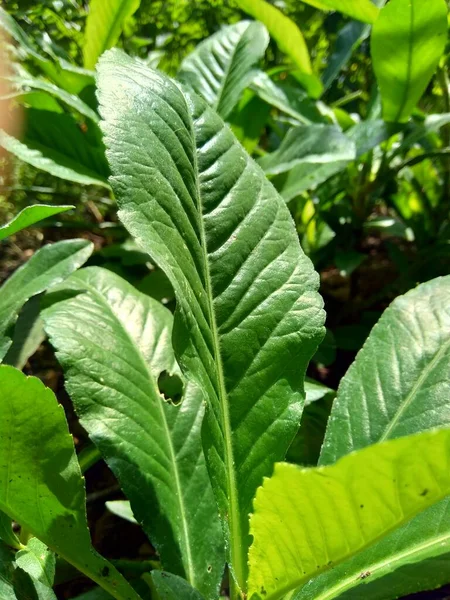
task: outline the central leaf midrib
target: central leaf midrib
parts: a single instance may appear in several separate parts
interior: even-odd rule
[[[172,440],[163,405],[163,400],[161,397],[161,401],[156,403],[160,412],[168,444],[168,448],[173,469],[176,491],[176,495],[182,520],[183,534],[184,534],[186,555],[188,564],[188,580],[195,588],[195,572],[190,544],[190,536],[188,528],[188,521],[184,504],[183,488],[181,485],[176,458],[176,454],[173,445]],[[156,387],[156,383],[147,363],[142,354],[141,350],[125,328],[120,320],[106,301],[105,297],[96,288],[85,282],[82,282],[88,290],[100,299],[100,301],[113,316],[114,320],[118,323],[120,328],[130,343],[136,350],[140,361],[148,377],[149,383],[158,398],[160,394]]]
[[[422,371],[419,377],[399,407],[394,416],[390,421],[381,436],[376,442],[381,442],[387,440],[390,436],[393,430],[399,422],[402,416],[413,400],[424,382],[428,377],[436,365],[448,349],[450,345],[450,339],[441,346],[434,356]]]
[[[407,69],[406,76],[407,74],[406,85],[404,91],[402,100],[399,107],[395,121],[396,123],[401,117],[407,101],[411,84],[412,64],[413,47],[414,39],[414,10],[413,3],[411,0],[410,5],[410,11],[411,19],[409,24],[408,39],[408,50]]]
[[[230,545],[231,565],[235,574],[235,579],[241,588],[245,587],[244,575],[246,556],[242,557],[240,515],[233,449],[228,397],[225,384],[224,372],[220,348],[220,343],[213,300],[212,285],[203,215],[203,207],[200,188],[196,137],[194,127],[194,123],[191,112],[185,98],[187,112],[190,116],[192,140],[193,140],[193,162],[195,181],[197,206],[200,237],[200,243],[204,266],[205,289],[211,328],[213,349],[218,381],[218,397],[220,405],[225,447],[225,465],[227,485],[227,499],[229,507],[228,520],[230,532]]]

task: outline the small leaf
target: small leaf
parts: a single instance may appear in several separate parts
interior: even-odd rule
[[[361,21],[365,23],[372,24],[376,21],[380,11],[371,0],[301,0],[304,2],[322,10],[339,11],[349,16],[354,19]]]
[[[439,430],[377,444],[346,456],[332,466],[304,469],[284,463],[276,464],[273,477],[266,480],[257,493],[254,504],[254,513],[251,518],[251,531],[254,541],[249,554],[250,574],[249,585],[250,593],[268,600],[278,600],[319,573],[350,557],[405,523],[420,512],[439,501],[450,493],[450,430]]]
[[[44,544],[36,538],[31,538],[25,547],[16,554],[16,564],[30,575],[33,579],[37,580],[51,588],[54,582],[56,559],[54,553]]]
[[[316,103],[301,89],[297,86],[282,81],[274,82],[265,72],[259,72],[254,78],[250,87],[261,99],[302,123],[307,124],[314,122],[326,122],[326,118],[321,113]]]
[[[0,146],[24,162],[57,177],[85,185],[98,185],[104,187],[108,187],[105,179],[100,175],[94,172],[89,168],[85,167],[49,146],[45,146],[41,147],[37,144],[33,142],[22,142],[0,129]]]
[[[152,579],[160,600],[203,600],[203,596],[196,590],[189,585],[186,581],[175,575],[161,571],[152,571]]]
[[[51,216],[65,212],[74,208],[74,206],[65,206],[51,205],[38,204],[29,206],[24,209],[10,222],[0,227],[0,240],[4,239]]]
[[[130,502],[126,500],[116,500],[114,501],[107,501],[105,504],[107,509],[112,513],[117,516],[134,524],[138,524],[138,522],[135,518],[130,505]]]
[[[0,289],[0,363],[5,356],[11,344],[11,339],[8,330],[13,326],[22,307],[28,299],[63,281],[70,274],[81,266],[91,255],[93,248],[93,244],[85,240],[78,240],[74,239],[47,245],[36,252],[23,266],[16,270]]]
[[[2,512],[0,512],[0,544],[2,540],[4,543],[12,548],[17,550],[22,548],[22,545],[12,529],[12,522],[10,518]]]
[[[26,95],[26,91],[35,90],[39,90],[44,92],[59,100],[82,115],[96,122],[100,121],[97,113],[84,102],[75,94],[72,94],[52,83],[48,81],[34,77],[25,70],[21,70],[19,75],[11,77],[5,78],[8,82],[12,83],[17,90],[16,95],[21,93]]]
[[[3,362],[15,367],[20,370],[24,368],[30,357],[34,355],[46,337],[44,330],[43,323],[40,317],[40,312],[41,308],[40,304],[41,296],[37,295],[29,299],[25,304],[19,314],[12,337],[12,343],[5,357]]]
[[[295,23],[278,9],[264,0],[237,0],[237,5],[244,11],[264,24],[282,52],[286,53],[293,61],[299,71],[298,78],[311,97],[316,98],[320,96],[322,92],[322,85],[320,81],[313,73],[308,49],[302,33]]]
[[[444,51],[447,40],[447,8],[445,0],[390,0],[382,10],[374,25],[371,40],[371,51],[374,70],[378,81],[383,103],[383,117],[386,121],[397,122],[406,122],[426,89]]]
[[[301,165],[306,171],[311,171],[314,164],[324,164],[340,162],[348,162],[355,159],[356,155],[354,143],[343,134],[338,127],[331,125],[314,124],[291,128],[282,142],[278,150],[261,158],[259,164],[267,174],[277,174],[285,172]]]
[[[139,8],[140,0],[91,0],[89,4],[89,11],[86,24],[83,52],[84,60],[84,66],[88,69],[94,69],[98,59],[104,51],[116,45],[126,22],[136,11]]]
[[[242,21],[235,24],[224,27],[218,32],[205,40],[182,62],[178,76],[179,80],[190,87],[198,94],[226,120],[238,102],[244,90],[250,83],[257,72],[254,68],[264,55],[269,42],[269,38],[266,28],[261,23],[255,22]]]
[[[57,402],[53,393],[36,378],[29,378],[12,367],[0,365],[0,402],[2,418],[0,422],[0,509],[83,573],[95,581],[118,600],[139,600],[139,597],[114,567],[93,550],[86,522],[84,481],[81,475],[62,407]]]

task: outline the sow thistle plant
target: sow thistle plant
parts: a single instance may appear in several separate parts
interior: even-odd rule
[[[304,468],[282,462],[300,426],[305,399],[305,372],[324,334],[324,315],[317,274],[303,253],[286,203],[213,109],[192,90],[116,50],[104,54],[98,66],[98,93],[104,142],[120,219],[130,234],[169,278],[177,297],[175,314],[110,271],[97,267],[80,268],[92,253],[92,244],[79,239],[46,246],[8,280],[0,290],[0,398],[0,559],[0,598],[23,598],[54,599],[55,554],[98,583],[108,597],[120,600],[171,599],[216,600],[224,589],[233,600],[389,598],[446,582],[442,562],[449,551],[450,442],[449,415],[450,277],[435,279],[399,298],[387,309],[341,383],[334,402],[318,467]],[[66,387],[82,426],[120,483],[136,519],[158,552],[162,567],[130,582],[92,548],[86,520],[84,482],[61,405],[37,378],[28,378],[10,364],[17,315],[26,301],[46,291],[39,305],[45,329],[65,373]],[[177,405],[162,397],[157,382],[164,372],[182,379],[183,399]],[[12,519],[22,527],[20,541],[11,530]],[[40,217],[26,214],[24,225]],[[4,234],[18,230],[16,222]]]

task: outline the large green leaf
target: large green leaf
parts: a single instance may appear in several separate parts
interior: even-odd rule
[[[447,309],[450,292],[450,276],[433,280],[396,299],[384,313],[372,331],[367,341],[341,382],[333,408],[321,456],[321,464],[329,464],[349,452],[386,439],[398,437],[440,426],[450,426],[450,335],[450,314]]]
[[[298,27],[290,18],[286,16],[277,8],[264,0],[236,0],[237,5],[248,14],[260,21],[264,24],[282,52],[286,53],[294,63],[299,71],[298,76],[299,80],[311,96],[315,98],[319,97],[322,92],[322,85],[319,79],[313,73],[308,49],[302,33]]]
[[[136,11],[139,8],[140,0],[91,0],[89,4],[89,12],[86,24],[83,52],[84,60],[84,66],[89,69],[94,69],[98,59],[104,51],[114,46],[118,41],[125,23]]]
[[[174,331],[175,352],[185,375],[199,385],[207,403],[203,429],[203,445],[227,535],[233,575],[241,588],[245,588],[249,514],[254,493],[275,462],[282,459],[299,424],[303,402],[303,380],[306,367],[323,334],[322,302],[316,292],[318,280],[309,260],[303,255],[289,211],[257,165],[251,160],[218,116],[197,96],[183,91],[166,77],[117,52],[112,50],[100,61],[99,94],[108,159],[113,173],[111,180],[120,208],[120,218],[133,236],[167,274],[175,290],[177,302]]]
[[[162,372],[177,372],[171,342],[173,315],[160,303],[136,290],[128,283],[110,271],[93,267],[79,271],[64,282],[63,289],[81,290],[85,293],[55,304],[43,313],[46,330],[66,373],[66,386],[82,424],[119,480],[129,500],[134,514],[158,550],[164,567],[184,577],[208,598],[216,599],[225,563],[222,534],[215,501],[209,481],[201,445],[202,397],[190,383],[180,409],[164,401],[158,390],[158,378]]]
[[[0,424],[0,509],[18,522],[80,571],[95,581],[119,600],[138,600],[139,596],[109,562],[96,553],[92,547],[86,519],[84,482],[81,475],[62,407],[58,405],[54,394],[37,378],[29,378],[12,367],[0,365],[0,401],[2,417]]]
[[[315,164],[346,163],[356,158],[356,151],[354,143],[347,138],[338,127],[332,125],[312,124],[291,128],[287,133],[278,150],[261,158],[259,164],[267,174],[278,174],[283,173],[301,165],[307,172],[311,172]]]
[[[284,463],[277,464],[273,476],[266,480],[257,493],[254,504],[254,513],[251,518],[251,532],[254,537],[249,556],[250,571],[249,588],[256,598],[275,600],[281,598],[322,571],[329,570],[336,564],[360,551],[406,522],[423,510],[441,500],[450,493],[450,429],[445,429],[406,437],[371,446],[340,459],[335,465],[310,469],[305,469]]]
[[[371,0],[301,0],[304,2],[322,10],[339,11],[355,19],[366,23],[373,24],[376,20],[380,11]]]
[[[0,240],[4,239],[51,216],[56,215],[74,208],[73,206],[63,206],[53,205],[35,204],[27,207],[14,217],[14,219],[5,225],[0,226]]]
[[[329,463],[349,452],[384,439],[401,436],[440,426],[448,426],[450,413],[447,399],[450,386],[450,338],[448,334],[450,319],[447,307],[450,290],[450,277],[444,277],[427,283],[399,298],[387,309],[341,383],[333,409],[321,458],[321,463]],[[374,593],[388,596],[392,586],[399,590],[398,595],[428,589],[431,579],[423,570],[416,571],[413,581],[403,576],[406,566],[427,559],[432,569],[434,559],[438,565],[450,539],[450,502],[448,498],[438,505],[429,509],[408,524],[368,550],[319,578],[298,593],[298,600],[314,598],[333,598],[361,584],[359,573],[370,572],[372,581],[387,576],[373,584]],[[445,583],[438,569],[433,569],[435,586]]]
[[[225,27],[202,43],[182,62],[178,75],[178,79],[188,85],[226,120],[238,102],[243,91],[250,83],[257,72],[254,68],[264,55],[269,39],[266,28],[261,23],[255,22],[242,21]]]
[[[381,93],[383,105],[383,116],[385,120],[395,122],[406,122],[429,83],[445,47],[447,39],[447,8],[445,0],[391,0],[382,10],[374,25],[371,38],[371,49],[373,65]]]
[[[0,361],[2,360],[11,344],[9,329],[14,325],[19,311],[28,299],[44,291],[48,288],[59,283],[84,263],[92,253],[93,244],[85,240],[68,240],[45,246],[38,251],[4,283],[0,290]]]

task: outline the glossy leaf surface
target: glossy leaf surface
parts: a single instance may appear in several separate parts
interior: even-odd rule
[[[350,557],[405,523],[417,514],[445,497],[450,492],[450,429],[445,429],[406,437],[371,446],[342,458],[334,465],[312,469],[304,469],[284,463],[276,464],[274,475],[258,490],[251,519],[251,531],[254,537],[249,556],[250,572],[250,592],[267,600],[279,599],[319,573]]]
[[[264,55],[269,41],[269,37],[266,28],[259,22],[242,21],[235,24],[224,27],[218,32],[205,40],[182,62],[178,75],[178,79],[190,87],[206,101],[224,120],[228,117],[238,102],[244,90],[250,83],[257,72],[254,68]]]
[[[9,329],[14,325],[19,311],[28,299],[59,283],[82,265],[90,256],[94,247],[88,240],[76,240],[64,241],[45,246],[38,251],[4,283],[0,290],[0,361],[4,358],[11,344]]]
[[[96,553],[92,547],[86,519],[84,481],[81,475],[62,407],[58,405],[54,394],[36,378],[29,378],[12,367],[1,365],[0,370],[0,401],[2,417],[0,424],[0,509],[28,530],[79,570],[98,583],[118,600],[140,600],[138,596],[111,564]]]
[[[317,290],[318,278],[299,246],[297,234],[287,208],[257,165],[250,159],[218,116],[198,97],[182,91],[166,77],[115,51],[105,55],[100,64],[99,93],[108,158],[113,174],[111,181],[120,209],[120,218],[133,236],[170,278],[178,300],[173,337],[176,355],[186,376],[197,381],[207,403],[203,432],[204,447],[221,514],[228,531],[233,572],[240,586],[244,589],[248,540],[248,516],[256,488],[272,469],[274,461],[282,459],[299,424],[303,401],[303,379],[306,366],[323,334],[323,314]]]
[[[301,31],[295,23],[290,18],[286,16],[277,8],[265,0],[237,0],[237,5],[244,11],[255,19],[263,23],[267,28],[271,36],[276,42],[281,51],[287,54],[299,70],[299,79],[311,97],[318,98],[322,91],[322,85],[319,79],[313,73],[308,49],[305,40]]]
[[[209,598],[216,598],[225,563],[222,534],[215,501],[209,481],[201,445],[202,396],[190,383],[180,408],[165,402],[158,389],[158,377],[163,372],[176,373],[177,369],[171,344],[173,316],[163,305],[136,290],[124,280],[109,271],[98,268],[87,268],[75,274],[64,283],[63,290],[79,290],[84,292],[70,299],[54,304],[43,313],[46,330],[65,372],[67,388],[81,422],[113,471],[130,501],[134,515],[157,549],[164,567],[186,578]]]
[[[386,121],[397,122],[406,122],[428,85],[446,45],[447,37],[447,8],[445,0],[390,0],[382,10],[373,27],[371,39],[371,50],[373,65],[382,97],[383,107],[383,117]]]
[[[71,206],[63,206],[51,205],[37,204],[35,205],[27,206],[8,223],[6,225],[0,226],[0,240],[4,239],[51,216],[65,212],[75,207]]]
[[[84,60],[84,66],[88,69],[94,69],[98,59],[104,51],[114,46],[118,41],[125,23],[136,11],[140,4],[140,0],[91,0],[89,4],[89,11],[86,25],[83,52]]]

